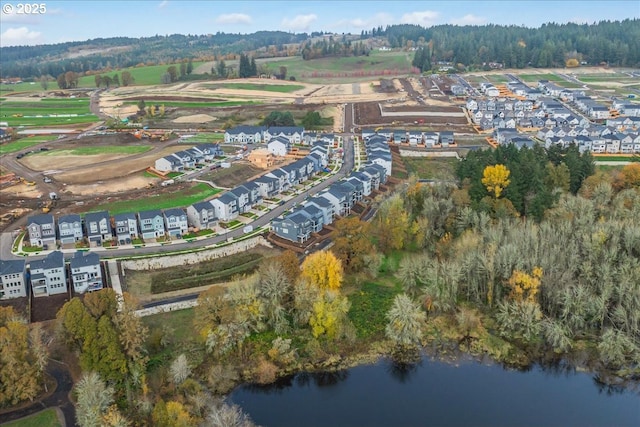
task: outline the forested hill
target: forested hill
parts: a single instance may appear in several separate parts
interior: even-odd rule
[[[79,73],[108,68],[121,68],[144,64],[172,63],[186,58],[201,59],[212,59],[217,55],[254,51],[271,46],[281,51],[286,44],[298,44],[307,39],[309,34],[295,34],[279,31],[260,31],[252,34],[234,34],[218,33],[210,35],[180,35],[158,36],[143,38],[131,38],[123,37],[94,39],[82,42],[72,42],[50,45],[7,47],[0,48],[0,76],[28,78],[44,75],[56,76],[67,71],[73,71]]]
[[[360,33],[361,41],[337,37],[331,52],[340,52],[344,55],[365,54],[372,48],[388,45],[393,48],[417,49],[415,65],[425,71],[430,69],[440,61],[462,64],[466,69],[475,69],[495,63],[508,68],[541,67],[564,67],[570,59],[590,65],[640,66],[640,19],[628,19],[623,21],[603,21],[592,24],[545,24],[538,28],[493,25],[473,26],[440,25],[427,28],[408,24],[380,27]],[[251,34],[170,35],[136,39],[121,37],[49,45],[0,48],[0,77],[38,78],[43,75],[56,76],[68,71],[79,73],[147,64],[171,63],[186,59],[212,60],[222,55],[244,53],[262,56],[301,55],[313,38],[324,33],[296,34],[279,31],[261,31]],[[354,43],[350,49],[345,49],[346,44]]]
[[[391,47],[424,47],[431,61],[445,61],[468,66],[476,66],[492,62],[503,64],[506,68],[543,67],[563,67],[568,59],[574,58],[591,65],[607,64],[611,66],[640,66],[640,19],[628,19],[623,21],[603,21],[593,24],[545,24],[538,28],[493,25],[469,26],[439,25],[427,28],[409,24],[389,26],[385,29],[381,27],[362,33],[362,37],[386,37]]]

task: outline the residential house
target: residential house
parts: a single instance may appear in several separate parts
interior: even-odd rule
[[[190,148],[183,151],[187,153],[188,153],[193,161],[194,165],[201,165],[205,163],[205,159],[204,154],[195,148]]]
[[[271,176],[260,176],[252,181],[257,184],[259,188],[260,195],[264,198],[271,198],[279,193],[279,179],[275,177]]]
[[[215,214],[219,221],[227,222],[232,220],[236,218],[239,214],[238,207],[238,200],[236,196],[231,192],[227,191],[218,197],[210,201],[214,208]]]
[[[381,182],[380,169],[376,168],[371,165],[368,165],[361,170],[362,173],[370,177],[371,187],[371,191],[378,190]]]
[[[26,276],[26,264],[24,259],[16,260],[0,260],[0,300],[24,297],[27,297]]]
[[[213,229],[217,224],[217,219],[213,205],[207,201],[205,202],[198,202],[189,206],[186,211],[189,222],[191,226],[199,230],[206,229]]]
[[[308,199],[303,202],[303,206],[314,206],[322,212],[323,218],[323,224],[326,225],[333,223],[334,213],[334,206],[327,198],[315,196]]]
[[[49,247],[55,247],[56,241],[56,231],[54,222],[54,218],[52,214],[41,214],[28,217],[27,222],[27,227],[29,238],[29,242],[31,246],[38,246],[46,249]]]
[[[184,210],[180,208],[173,208],[164,210],[163,214],[166,232],[169,236],[174,237],[180,238],[188,232],[188,225],[187,216]]]
[[[307,215],[311,221],[311,233],[317,233],[321,231],[324,225],[324,214],[322,210],[317,207],[313,205],[307,205],[300,208],[299,207],[299,211],[304,211]]]
[[[266,142],[269,142],[273,139],[279,137],[287,139],[291,144],[301,144],[304,136],[304,128],[300,127],[286,127],[272,126],[267,129],[264,134],[264,138]]]
[[[372,190],[372,177],[369,175],[361,171],[351,172],[349,180],[356,179],[362,183],[362,197],[366,197],[370,195]]]
[[[272,222],[272,229],[277,236],[298,243],[303,243],[308,240],[313,229],[313,225],[311,219],[305,211],[298,211],[298,212],[290,214],[282,219],[274,219]]]
[[[427,148],[432,148],[439,143],[439,134],[436,132],[424,132],[423,137],[424,139],[424,143]]]
[[[191,155],[188,151],[183,150],[175,153],[173,153],[173,156],[179,159],[184,169],[193,169],[195,166],[195,162]]]
[[[252,206],[250,202],[250,193],[248,189],[241,185],[236,187],[229,191],[229,193],[233,194],[237,200],[237,207],[238,213],[245,213],[251,210]]]
[[[113,240],[113,235],[109,213],[106,211],[102,211],[98,212],[86,213],[84,219],[85,229],[85,233],[90,245],[99,246],[105,242]]]
[[[281,136],[277,136],[270,139],[267,144],[267,148],[269,152],[276,156],[283,157],[287,155],[291,148],[291,142],[286,138]]]
[[[284,171],[285,170],[279,169],[275,169],[264,176],[276,178],[278,180],[277,189],[278,193],[288,190],[290,185],[289,182],[289,174]]]
[[[246,188],[248,192],[249,196],[249,205],[252,207],[262,203],[263,197],[261,191],[260,185],[253,181],[249,181],[242,185],[242,187]]]
[[[156,239],[165,236],[165,229],[164,218],[160,210],[148,210],[144,211],[138,212],[138,221],[140,230],[140,234],[144,240]]]
[[[259,143],[263,141],[266,128],[262,126],[238,126],[233,128],[232,128],[225,131],[224,139],[225,143],[233,143],[248,144]]]
[[[393,141],[395,144],[399,144],[404,143],[407,141],[407,132],[403,130],[395,130],[393,133]]]
[[[154,167],[157,170],[161,172],[183,172],[184,168],[182,161],[178,158],[172,155],[169,155],[156,160]]]
[[[345,177],[344,182],[350,184],[354,188],[353,195],[353,200],[354,204],[360,201],[364,196],[364,184],[358,177],[350,176],[346,178]]]
[[[74,245],[82,240],[84,236],[81,216],[76,214],[70,214],[68,215],[64,215],[58,218],[58,233],[61,246],[62,245]]]
[[[34,297],[46,296],[65,293],[67,290],[66,284],[67,282],[66,271],[63,253],[60,251],[54,251],[49,253],[46,257],[40,260],[30,262],[30,280]]]
[[[114,216],[113,221],[117,242],[119,245],[130,244],[136,239],[138,239],[138,222],[135,213],[122,213]]]
[[[224,155],[224,153],[220,147],[218,143],[205,143],[197,145],[193,148],[197,150],[203,155],[205,161],[209,162],[214,160],[216,157],[220,157]]]
[[[453,131],[441,131],[439,137],[440,135],[440,143],[443,147],[447,147],[455,143]]]
[[[103,288],[103,280],[101,264],[99,255],[95,252],[85,252],[77,251],[71,259],[69,265],[71,273],[71,281],[75,292],[81,294],[88,292],[98,291]]]

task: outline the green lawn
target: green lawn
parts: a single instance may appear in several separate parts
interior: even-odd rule
[[[143,199],[132,200],[107,203],[97,206],[94,211],[108,210],[111,215],[122,213],[133,212],[133,213],[146,210],[163,209],[186,207],[192,204],[206,199],[222,191],[221,189],[213,188],[203,183],[199,183],[187,190],[170,194],[165,194],[153,196]]]
[[[161,78],[171,64],[167,64],[163,65],[157,65],[137,67],[133,67],[116,70],[100,74],[103,76],[112,76],[117,73],[121,79],[122,71],[129,71],[135,80],[134,85],[157,85],[161,84]],[[95,88],[95,76],[87,76],[79,78],[79,87]],[[194,69],[203,62],[194,62],[193,63]],[[179,64],[174,64],[179,72]]]
[[[449,158],[404,157],[403,161],[409,174],[415,174],[421,179],[430,179],[451,180],[455,179],[455,165],[459,162],[455,159]]]
[[[57,136],[51,135],[38,135],[19,139],[15,141],[0,145],[0,154],[4,154],[19,151],[32,146],[37,145],[44,142],[51,141],[57,139]]]
[[[377,283],[367,282],[360,289],[349,295],[349,299],[351,306],[348,316],[356,328],[357,332],[359,338],[383,337],[385,328],[387,323],[386,314],[389,310],[393,302],[394,297],[401,291],[398,287],[394,288]]]
[[[555,74],[549,73],[545,74],[518,74],[519,78],[526,82],[536,82],[540,80],[546,80],[556,82],[564,82],[565,80],[561,77]]]
[[[130,155],[143,153],[152,149],[152,147],[147,145],[136,145],[134,146],[93,146],[79,147],[68,150],[54,150],[38,153],[38,155],[49,156],[74,155],[88,155],[111,154],[126,154]]]
[[[54,409],[47,409],[28,417],[22,418],[22,419],[7,423],[1,425],[4,427],[61,427],[61,425]]]
[[[593,156],[595,161],[612,161],[629,162],[633,162],[640,161],[640,157],[631,155],[629,156],[611,156],[607,155],[603,156],[595,155]]]

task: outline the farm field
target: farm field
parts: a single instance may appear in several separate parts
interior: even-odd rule
[[[52,98],[46,99],[18,98],[11,98],[0,102],[0,106],[2,110],[2,120],[12,127],[31,126],[70,125],[94,122],[98,120],[96,116],[92,114],[89,108],[89,98]]]
[[[46,142],[56,140],[58,136],[50,135],[40,135],[36,136],[31,136],[27,137],[14,141],[0,145],[0,154],[10,153],[22,150],[30,147],[36,145]]]
[[[304,89],[305,89],[305,86],[296,84],[269,84],[247,83],[221,83],[219,84],[209,84],[203,85],[208,88],[215,89],[221,88],[238,90],[255,91],[263,91],[283,93],[289,93]]]
[[[194,203],[205,200],[222,191],[221,189],[213,188],[206,184],[202,183],[198,183],[184,190],[166,194],[160,194],[140,199],[126,200],[109,203],[100,204],[92,209],[93,211],[108,210],[112,215],[120,213],[131,212],[137,212],[147,210],[177,208],[186,207]]]

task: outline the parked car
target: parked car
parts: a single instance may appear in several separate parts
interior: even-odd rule
[[[46,176],[45,176],[43,180],[44,180],[45,183],[50,183],[52,182],[51,178],[50,178]]]
[[[42,147],[41,149],[40,147],[40,151],[49,151],[50,149],[46,147]]]
[[[20,159],[24,157],[25,155],[24,153],[20,153],[15,157],[18,159]]]

